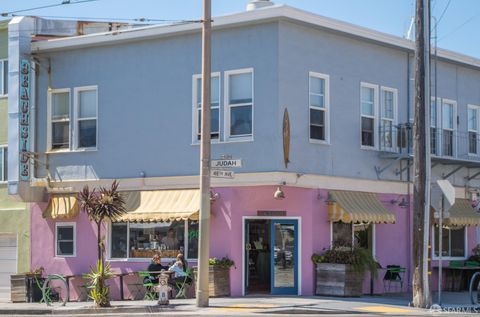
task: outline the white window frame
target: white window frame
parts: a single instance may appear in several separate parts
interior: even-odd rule
[[[254,68],[243,68],[245,69],[230,70],[224,72],[224,105],[225,110],[224,119],[224,126],[225,142],[235,142],[254,141],[254,134],[255,126],[254,122],[255,114],[255,93],[254,88],[255,84]],[[252,101],[251,105],[252,109],[252,131],[251,135],[237,136],[230,136],[231,116],[230,111],[232,107],[234,107],[250,105],[250,103],[246,104],[240,104],[230,105],[229,100],[229,84],[230,76],[235,75],[244,74],[247,73],[251,73],[252,79]]]
[[[468,259],[468,227],[463,225],[464,229],[464,257],[443,257],[442,255],[442,260],[464,260]],[[437,260],[440,258],[439,257],[435,255],[435,248],[436,244],[435,237],[435,225],[432,226],[431,237],[432,245],[431,252],[431,256],[433,260]]]
[[[111,257],[112,237],[111,239],[112,231],[112,222],[108,222],[108,232],[106,236],[107,244],[106,242],[107,248],[107,260],[112,261],[116,261],[139,262],[143,262],[150,261],[152,258],[135,258],[129,257],[130,245],[130,222],[126,220],[127,228],[127,258],[115,258]],[[184,227],[184,253],[185,258],[189,261],[198,261],[198,258],[190,258],[188,254],[188,218],[187,220],[183,220],[185,224]],[[176,258],[169,258],[163,257],[162,260],[171,261]]]
[[[396,127],[398,123],[398,89],[384,86],[380,86],[380,96],[381,96],[379,104],[380,110],[378,111],[379,115],[379,125],[381,128],[383,120],[392,122],[391,147],[385,148],[391,150],[396,149],[397,145],[397,138]],[[383,111],[384,107],[383,103],[385,102],[383,95],[385,92],[389,92],[393,94],[393,118],[384,117]],[[381,139],[380,142],[384,142]]]
[[[436,99],[436,106],[435,103],[435,97],[431,97],[431,103],[433,103],[433,107],[432,105],[431,108],[435,107],[436,115],[435,122],[431,122],[431,109],[430,112],[430,128],[432,128],[436,130],[436,138],[435,143],[436,149],[435,153],[431,153],[431,155],[437,156],[441,155],[440,152],[442,145],[441,141],[442,137],[441,129],[442,111],[441,112],[442,106],[442,99],[438,97]],[[430,134],[430,138],[432,137]]]
[[[450,157],[454,158],[457,157],[457,143],[458,145],[457,138],[457,103],[455,100],[447,99],[442,99],[441,106],[441,116],[440,120],[441,126],[441,132],[440,152],[442,156],[446,156],[445,155],[443,152],[443,134],[444,130],[451,131],[452,131],[452,156],[448,156],[446,157]],[[447,128],[446,129],[443,125],[443,114],[444,106],[445,104],[452,105],[453,107],[453,129]]]
[[[72,129],[72,121],[71,92],[71,88],[63,88],[61,89],[49,89],[47,96],[47,151],[62,152],[67,152],[71,150],[72,146],[72,137],[71,133]],[[55,122],[69,122],[69,127],[68,140],[69,144],[68,148],[62,149],[52,149],[52,124]],[[52,120],[52,96],[58,93],[68,93],[69,97],[69,118],[60,120]]]
[[[199,93],[201,97],[201,89],[197,89],[197,80],[202,78],[202,74],[194,74],[192,77],[192,144],[198,144],[201,142],[198,138],[198,117],[202,107],[198,107],[197,101]],[[218,139],[211,139],[211,143],[219,143],[223,140],[221,130],[222,124],[221,120],[222,116],[222,111],[221,102],[222,98],[221,89],[221,72],[211,72],[211,78],[218,77],[218,89],[219,93],[218,106],[216,107],[211,107],[211,109],[218,109],[219,113],[219,121],[218,132],[219,136]]]
[[[8,66],[6,67],[4,66],[8,65],[8,59],[0,59],[0,64],[2,64],[2,68],[3,72],[0,74],[2,82],[2,85],[0,85],[0,98],[7,97],[8,95],[8,83],[6,83],[4,79],[7,78],[8,81]]]
[[[68,257],[76,257],[76,236],[77,238],[76,229],[76,223],[74,222],[59,222],[55,223],[55,257],[63,257],[61,258]],[[62,255],[58,254],[58,228],[61,227],[73,227],[73,254],[71,255]]]
[[[6,171],[8,167],[6,163],[7,163],[7,159],[5,156],[5,149],[8,149],[8,145],[0,145],[0,162],[2,162],[2,169],[0,169],[0,184],[6,183],[8,181],[5,177],[5,171]],[[7,173],[8,175],[8,172]]]
[[[315,72],[309,72],[309,76],[308,89],[309,93],[308,97],[309,101],[309,114],[308,112],[309,120],[308,131],[309,139],[310,143],[323,144],[330,144],[330,92],[329,94],[330,86],[330,79],[329,75]],[[310,133],[311,119],[310,114],[310,110],[316,110],[324,112],[325,136],[325,140],[312,139]],[[312,106],[311,100],[310,98],[313,93],[310,90],[312,77],[324,80],[324,108],[320,107]]]
[[[74,90],[73,116],[74,120],[73,132],[71,133],[73,137],[73,150],[98,150],[98,135],[99,131],[98,120],[98,85],[93,85],[91,86],[87,86],[75,87]],[[96,138],[95,147],[79,147],[79,139],[80,133],[79,126],[79,122],[86,120],[95,120],[96,124]],[[80,113],[79,94],[85,91],[96,91],[96,117],[80,118]],[[72,126],[69,127],[72,129]]]
[[[379,148],[378,125],[379,91],[379,87],[378,85],[365,82],[360,83],[359,97],[360,121],[360,143],[361,149],[372,150],[376,150]],[[374,101],[373,110],[374,112],[373,116],[367,115],[362,115],[362,105],[361,92],[362,88],[369,88],[374,90]],[[373,134],[374,132],[373,139],[374,145],[372,146],[362,145],[362,117],[373,119]]]
[[[480,128],[480,117],[479,119],[480,113],[480,106],[478,105],[468,104],[467,107],[467,145],[468,149],[467,151],[469,156],[479,156],[480,149],[479,146],[480,145],[478,141]],[[476,114],[476,130],[468,128],[469,122],[469,114],[468,114],[470,109],[475,110]],[[470,132],[472,132],[476,133],[477,137],[476,138],[476,147],[477,153],[471,153],[470,150]]]
[[[376,224],[374,223],[370,223],[370,224],[372,227],[372,255],[375,260],[376,258]],[[330,221],[330,246],[333,246],[333,221]],[[350,223],[351,227],[352,235],[352,246],[354,246],[354,239],[355,239],[353,227],[356,225],[364,225],[362,224],[358,224]]]

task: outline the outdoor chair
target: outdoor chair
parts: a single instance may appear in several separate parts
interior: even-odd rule
[[[158,296],[157,292],[155,290],[155,286],[157,286],[159,282],[155,282],[152,280],[157,280],[148,272],[139,272],[139,277],[142,279],[143,283],[143,287],[145,291],[144,300],[156,300]]]
[[[182,298],[186,299],[187,297],[187,293],[192,283],[193,279],[193,270],[189,268],[188,268],[185,273],[186,273],[185,277],[177,279],[175,282],[176,295],[175,298],[177,299]]]
[[[403,278],[406,271],[406,269],[398,265],[387,265],[386,269],[387,269],[383,278],[384,288],[384,292],[386,293],[390,293],[392,288],[393,285],[395,287],[393,288],[399,292],[403,291]]]

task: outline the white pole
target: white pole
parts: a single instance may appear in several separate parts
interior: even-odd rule
[[[204,12],[202,34],[202,98],[201,121],[201,141],[200,150],[201,154],[200,165],[200,189],[201,195],[199,221],[199,242],[196,303],[197,307],[205,307],[209,305],[209,260],[210,216],[210,171],[211,149],[211,83],[211,0],[204,0],[203,7]]]
[[[442,202],[439,217],[439,233],[438,237],[439,241],[438,246],[438,250],[439,254],[438,259],[438,266],[439,264],[438,271],[438,305],[442,306],[441,305],[442,301],[441,297],[442,287],[442,265],[443,239],[443,220],[444,208],[445,204],[444,203],[445,199],[443,195],[442,196]]]

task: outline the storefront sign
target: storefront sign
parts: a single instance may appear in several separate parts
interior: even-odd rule
[[[287,215],[287,212],[285,211],[274,211],[276,210],[270,211],[258,210],[257,212],[257,216],[270,217],[283,217]]]
[[[30,94],[31,86],[30,79],[31,71],[30,62],[27,60],[21,60],[20,71],[20,80],[19,103],[19,154],[20,162],[19,166],[20,170],[20,181],[29,181],[30,177],[29,155],[30,145]]]

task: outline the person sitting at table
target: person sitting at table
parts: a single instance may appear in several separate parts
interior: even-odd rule
[[[158,284],[159,277],[158,277],[160,273],[158,273],[158,272],[167,270],[170,269],[166,266],[161,265],[161,259],[160,255],[156,253],[156,254],[153,255],[152,260],[147,269],[150,272],[155,272],[157,273],[151,273],[149,277],[145,277],[144,282],[145,283],[151,282],[155,284]]]
[[[174,272],[174,277],[170,279],[169,283],[174,286],[176,286],[178,282],[183,283],[185,280],[185,283],[190,284],[191,282],[191,278],[187,276],[186,272],[188,267],[188,264],[184,258],[183,254],[179,253],[177,256],[176,261],[173,265],[170,266],[168,270],[172,272]],[[185,278],[187,278],[186,282]]]

